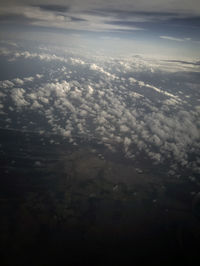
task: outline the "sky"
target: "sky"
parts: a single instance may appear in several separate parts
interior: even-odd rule
[[[71,43],[92,49],[97,51],[106,50],[107,52],[143,54],[149,56],[160,56],[171,58],[186,58],[199,59],[200,45],[200,36],[199,32],[200,24],[200,2],[196,0],[187,1],[183,0],[142,0],[138,1],[126,0],[122,1],[116,0],[66,0],[68,1],[60,0],[56,1],[49,0],[41,1],[26,0],[6,1],[2,0],[0,9],[1,31],[1,40],[12,39],[19,39],[41,41],[49,43],[63,45]]]

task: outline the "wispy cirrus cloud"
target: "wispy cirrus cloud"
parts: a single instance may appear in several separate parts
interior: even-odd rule
[[[102,32],[130,30],[142,30],[142,28],[137,26],[131,25],[118,25],[112,22],[113,17],[109,16],[105,17],[96,15],[96,14],[78,11],[75,12],[67,7],[56,5],[34,5],[29,6],[23,6],[19,9],[9,8],[4,8],[2,12],[0,12],[0,21],[4,24],[10,24],[32,26],[54,28],[60,29],[71,30],[85,31]]]
[[[52,0],[47,0],[42,3],[38,1],[27,0],[25,5],[23,1],[17,0],[14,5],[7,1],[3,3],[0,9],[0,20],[4,23],[14,23],[26,25],[35,26],[58,28],[69,30],[98,31],[110,31],[139,30],[143,29],[150,30],[156,26],[159,22],[166,21],[168,25],[175,24],[188,25],[188,21],[193,26],[199,23],[200,6],[193,1],[189,4],[182,0],[181,8],[179,1],[175,0],[173,4],[173,8],[171,8],[171,2],[169,1],[152,0],[148,1],[134,1],[129,0],[123,1],[123,5],[120,1],[107,0],[97,1],[86,0],[78,1],[59,1],[55,4]],[[156,25],[148,25],[149,22]],[[166,38],[169,35],[165,34]]]
[[[160,36],[161,39],[164,39],[174,41],[182,42],[186,41],[190,41],[192,39],[190,38],[178,38],[170,36]]]
[[[187,57],[197,57],[199,53],[199,45],[200,39],[199,35],[200,15],[200,4],[193,0],[189,3],[186,1],[173,0],[173,7],[170,0],[148,0],[150,1],[142,0],[138,1],[124,0],[123,3],[118,0],[64,0],[59,0],[55,3],[51,0],[46,0],[41,2],[41,0],[28,0],[25,2],[22,0],[17,0],[11,4],[11,0],[3,1],[0,8],[0,19],[2,32],[11,39],[15,36],[16,31],[21,32],[21,38],[30,38],[30,32],[34,32],[38,40],[47,40],[53,43],[57,38],[51,37],[56,34],[59,35],[59,43],[63,43],[61,40],[69,38],[70,34],[79,33],[82,40],[78,43],[83,43],[87,40],[91,47],[99,46],[99,42],[94,40],[101,40],[102,35],[113,38],[120,38],[121,42],[114,43],[102,41],[101,46],[107,49],[114,45],[121,47],[122,52],[131,49],[138,53],[156,53],[160,55],[168,53],[170,55],[179,53],[180,55],[187,54]],[[160,39],[166,40],[165,42]]]

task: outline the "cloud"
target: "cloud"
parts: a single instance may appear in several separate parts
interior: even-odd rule
[[[16,78],[12,80],[18,85],[24,85],[24,81],[22,79]]]
[[[46,54],[42,61],[39,53],[32,53],[28,52],[18,52],[20,56],[37,59],[41,63],[49,58],[48,69],[41,75],[21,78],[19,83],[18,78],[0,82],[1,91],[6,97],[1,97],[1,103],[4,108],[8,100],[12,109],[20,112],[20,123],[28,128],[30,124],[22,124],[29,119],[40,130],[60,135],[67,140],[74,143],[84,139],[97,141],[105,145],[113,151],[123,151],[126,157],[131,158],[141,153],[157,164],[173,162],[177,167],[170,165],[169,169],[175,171],[180,166],[189,169],[197,169],[199,164],[191,165],[190,153],[199,154],[199,104],[197,96],[199,92],[198,80],[194,79],[195,71],[191,72],[191,69],[195,70],[196,66],[192,64],[184,64],[184,72],[170,72],[166,66],[180,65],[180,62],[171,62],[148,59],[141,57],[117,58],[107,57],[90,57],[72,54],[61,61],[62,56]],[[186,92],[192,90],[195,95],[189,94],[192,98],[185,98]],[[55,68],[55,61],[59,59],[59,69]],[[191,82],[196,86],[191,87]],[[21,87],[18,86],[21,81]],[[8,110],[8,119],[10,114]],[[11,118],[11,124],[14,123]]]
[[[10,88],[14,87],[14,83],[12,81],[6,80],[4,81],[0,81],[0,87],[5,88]]]
[[[115,25],[111,23],[109,24],[110,19],[108,16],[106,19],[101,17],[93,14],[86,13],[82,11],[73,11],[73,7],[68,13],[69,7],[62,5],[58,5],[48,4],[46,5],[38,5],[22,6],[19,8],[15,8],[11,7],[6,9],[5,7],[2,13],[0,13],[0,20],[5,23],[11,23],[20,24],[39,27],[43,27],[55,29],[60,29],[84,31],[93,31],[98,32],[111,31],[136,30],[140,30],[141,28],[136,26],[122,25]]]
[[[177,47],[169,47],[166,51],[164,42],[158,42],[158,38],[182,42],[184,47],[181,49],[186,49],[188,54],[193,54],[194,52],[190,50],[185,42],[191,41],[196,50],[195,54],[198,56],[198,45],[199,40],[198,33],[200,18],[200,12],[199,3],[194,0],[191,2],[175,0],[172,5],[170,0],[167,1],[153,0],[148,1],[144,0],[138,1],[124,0],[122,4],[119,0],[100,1],[88,0],[81,0],[68,1],[60,0],[55,3],[51,0],[45,0],[44,4],[37,0],[36,1],[30,0],[25,1],[19,0],[14,2],[9,0],[1,4],[0,19],[5,35],[9,35],[13,38],[14,34],[7,30],[7,26],[13,32],[20,31],[19,38],[30,38],[26,32],[31,32],[36,38],[45,40],[47,42],[55,43],[59,37],[60,46],[65,42],[69,44],[68,38],[74,33],[81,35],[79,42],[74,42],[76,45],[87,46],[86,39],[91,41],[88,43],[93,47],[98,44],[102,48],[110,49],[113,45],[119,49],[123,52],[127,50],[125,46],[129,47],[129,50],[141,51],[147,53],[155,53],[155,51],[160,54],[167,53],[176,53]],[[178,38],[176,30],[177,25],[180,29]],[[101,44],[98,42],[94,45],[95,39],[102,40]],[[160,48],[155,49],[155,43]],[[117,48],[113,52],[117,52]],[[184,54],[180,51],[180,55]],[[121,41],[115,42],[117,40]]]
[[[21,107],[28,106],[29,104],[26,100],[24,96],[25,96],[25,90],[22,88],[14,88],[12,91],[12,92],[11,96],[14,102],[17,107]]]
[[[36,74],[36,76],[39,80],[40,79],[45,75],[41,74]]]
[[[176,105],[180,103],[180,102],[175,99],[168,99],[164,101],[164,104],[169,105]]]
[[[24,80],[26,82],[33,82],[34,81],[34,77],[25,77]]]
[[[33,101],[33,104],[31,105],[31,109],[35,109],[42,108],[44,107],[42,105],[37,102],[39,101]]]
[[[116,76],[106,71],[101,67],[93,63],[93,64],[90,65],[90,69],[96,71],[100,72],[113,79],[117,78],[116,77]]]
[[[170,0],[149,0],[148,2],[145,0],[136,1],[126,0],[122,2],[118,0],[111,0],[107,1],[105,0],[98,1],[90,0],[81,0],[83,1],[76,0],[72,1],[68,0],[58,0],[55,6],[55,2],[51,0],[45,0],[45,4],[41,5],[41,1],[37,0],[27,0],[25,5],[33,5],[42,6],[46,9],[54,11],[64,11],[64,12],[68,11],[68,8],[75,11],[92,10],[97,10],[102,9],[107,10],[109,9],[114,10],[118,9],[122,11],[147,12],[161,12],[164,14],[173,11],[178,12],[184,12],[197,14],[200,10],[200,5],[198,0],[192,0],[189,2],[185,0],[180,1],[178,0],[174,0],[172,5]],[[13,6],[13,1],[9,0],[2,0],[2,7],[9,6]],[[19,0],[15,1],[15,5],[22,5],[25,1]]]
[[[129,128],[125,125],[120,125],[120,131],[124,133],[129,131]]]
[[[161,39],[164,39],[174,41],[180,42],[189,41],[192,39],[190,38],[179,38],[168,36],[160,36]]]
[[[10,57],[9,61],[14,61],[19,58],[31,59],[35,58],[40,60],[43,61],[48,61],[46,62],[55,61],[67,62],[69,61],[65,58],[60,56],[54,55],[56,54],[39,53],[34,53],[27,51],[20,52],[16,52],[8,51],[6,55]]]
[[[61,5],[49,4],[44,5],[44,4],[42,5],[34,5],[36,6],[43,10],[55,12],[60,12],[64,13],[68,11],[69,9],[69,7],[65,5]]]

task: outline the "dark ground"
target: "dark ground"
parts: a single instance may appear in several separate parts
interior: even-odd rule
[[[1,173],[0,198],[0,266],[29,265],[91,265],[95,266],[114,265],[173,265],[177,263],[181,265],[199,265],[200,219],[200,205],[199,186],[184,179],[175,179],[151,172],[140,162],[131,163],[113,156],[101,145],[85,144],[74,146],[62,142],[58,144],[55,136],[54,143],[50,144],[51,136],[41,136],[37,134],[5,130],[1,130],[0,135],[2,142],[0,154]],[[143,171],[138,170],[138,165]]]

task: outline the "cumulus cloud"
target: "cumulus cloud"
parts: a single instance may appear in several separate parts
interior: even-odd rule
[[[96,71],[97,71],[104,74],[109,77],[113,79],[117,78],[116,77],[116,76],[106,71],[101,67],[93,63],[93,64],[90,65],[90,69]]]
[[[54,55],[56,54],[39,53],[35,53],[27,51],[19,52],[12,52],[10,51],[6,54],[10,56],[10,61],[15,61],[15,60],[20,58],[31,59],[35,58],[40,60],[43,61],[48,61],[46,62],[54,61],[67,62],[69,61],[65,58],[60,56]]]
[[[40,79],[45,75],[41,74],[36,74],[36,76],[39,80]]]
[[[14,87],[14,83],[13,82],[8,80],[3,80],[5,81],[0,81],[0,87],[3,88],[10,88]]]
[[[34,77],[25,77],[24,80],[26,82],[33,82],[34,81]]]
[[[11,96],[14,102],[17,107],[22,107],[27,106],[30,104],[26,101],[25,96],[25,90],[22,88],[14,88],[12,91]]]
[[[24,81],[23,80],[19,78],[16,78],[12,80],[17,84],[15,85],[20,85],[20,86],[24,85]]]
[[[120,147],[128,158],[134,158],[136,152],[145,153],[148,158],[157,164],[166,163],[170,160],[178,166],[194,169],[198,169],[198,164],[191,165],[190,156],[191,151],[197,155],[199,148],[199,128],[200,124],[199,117],[200,109],[196,97],[186,98],[178,91],[192,88],[182,80],[184,74],[178,80],[180,86],[176,89],[171,90],[171,76],[170,72],[154,68],[154,73],[152,68],[153,61],[146,61],[142,58],[131,58],[115,61],[111,58],[94,58],[93,62],[77,55],[73,60],[60,61],[65,68],[63,73],[52,67],[52,77],[49,77],[48,73],[33,77],[17,78],[10,81],[1,81],[2,94],[7,96],[13,104],[12,108],[22,112],[26,116],[26,110],[33,111],[45,121],[45,126],[41,123],[38,127],[44,130],[50,130],[54,133],[62,136],[67,140],[75,143],[76,138],[82,138],[93,139],[104,144],[113,151]],[[165,77],[165,83],[158,85],[157,78],[158,74]],[[2,95],[1,108],[5,107],[6,101]],[[70,74],[70,78],[66,77],[66,69]],[[198,93],[198,86],[192,89]],[[169,170],[176,170],[173,165]],[[147,80],[150,75],[151,82]],[[191,106],[190,100],[194,101]],[[35,121],[36,125],[40,122]]]

